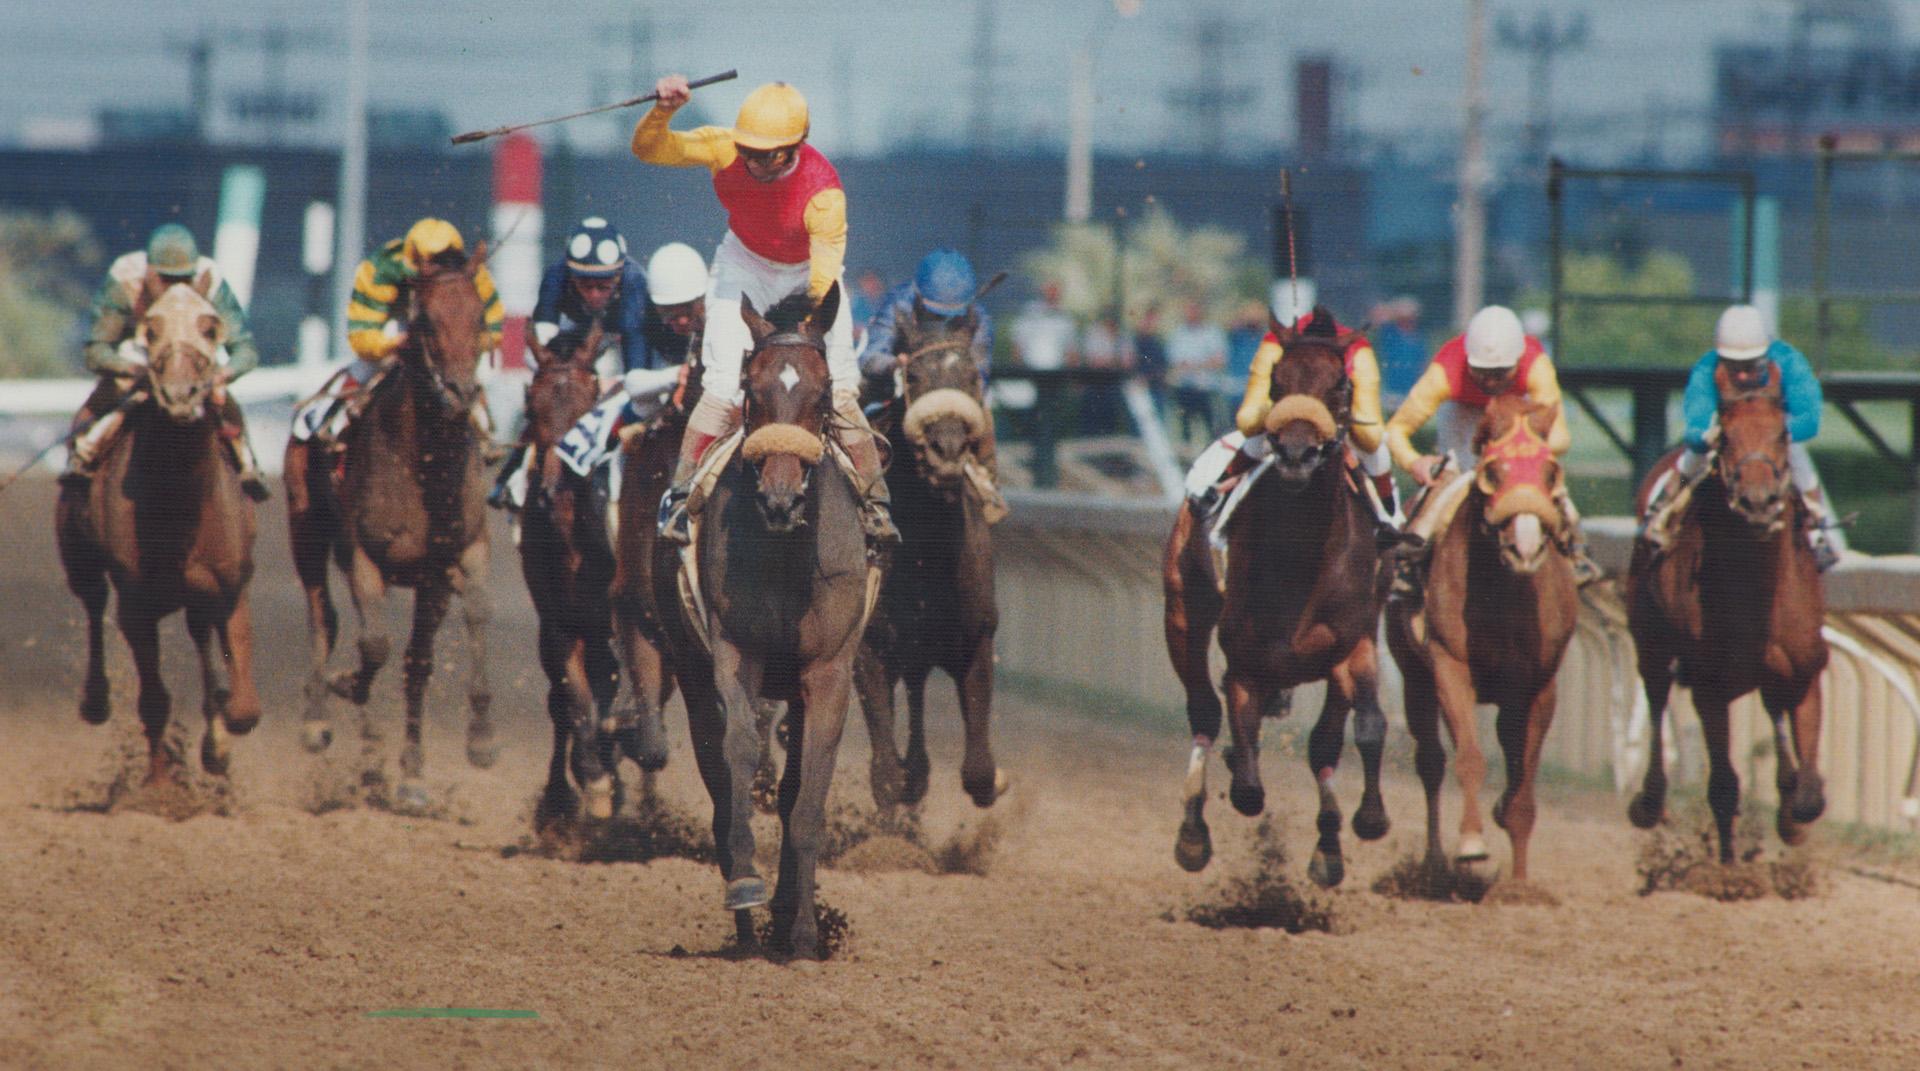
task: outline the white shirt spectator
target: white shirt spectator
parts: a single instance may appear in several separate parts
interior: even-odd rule
[[[1025,367],[1036,370],[1055,370],[1065,367],[1069,353],[1074,347],[1076,331],[1072,317],[1060,308],[1042,301],[1035,301],[1028,304],[1011,326],[1011,334],[1015,352]]]
[[[1211,389],[1217,386],[1226,362],[1228,339],[1225,330],[1217,325],[1203,322],[1182,324],[1174,329],[1167,338],[1167,353],[1171,380],[1178,384],[1200,386]]]

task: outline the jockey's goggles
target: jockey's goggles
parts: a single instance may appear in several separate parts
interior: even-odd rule
[[[736,150],[748,164],[763,166],[783,166],[792,160],[798,149],[798,144],[768,149],[753,149],[741,147]]]

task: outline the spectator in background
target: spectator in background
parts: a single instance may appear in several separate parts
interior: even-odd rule
[[[1268,328],[1268,310],[1259,301],[1248,301],[1238,308],[1227,330],[1228,344],[1225,389],[1229,394],[1248,379],[1254,358]]]
[[[1090,369],[1125,371],[1133,369],[1133,355],[1129,339],[1122,334],[1113,313],[1104,313],[1082,331],[1080,349],[1084,365]],[[1125,404],[1118,383],[1087,385],[1082,401],[1079,424],[1082,435],[1095,436],[1123,433],[1126,429]]]
[[[1141,314],[1136,324],[1131,341],[1137,371],[1146,382],[1155,407],[1156,417],[1164,421],[1166,417],[1169,364],[1166,346],[1161,336],[1157,309],[1148,306]]]
[[[854,346],[857,352],[864,344],[867,326],[872,318],[885,304],[886,288],[880,276],[872,268],[861,271],[850,297],[854,328]]]
[[[1011,335],[1015,357],[1026,368],[1044,371],[1056,370],[1079,363],[1075,341],[1076,331],[1072,317],[1060,307],[1060,289],[1058,283],[1047,283],[1042,288],[1042,297],[1028,304],[1012,324]]]
[[[1206,319],[1204,307],[1197,301],[1188,301],[1184,309],[1182,324],[1170,334],[1167,345],[1174,410],[1179,422],[1179,436],[1183,441],[1191,439],[1194,417],[1198,416],[1203,440],[1211,437],[1214,425],[1214,399],[1220,388],[1227,362],[1228,336],[1222,328]]]
[[[1419,329],[1420,303],[1412,296],[1400,296],[1376,306],[1369,316],[1375,325],[1371,333],[1373,346],[1380,365],[1382,402],[1386,412],[1396,411],[1428,364],[1425,344]]]

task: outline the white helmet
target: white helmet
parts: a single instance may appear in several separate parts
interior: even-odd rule
[[[1517,315],[1510,308],[1495,305],[1483,308],[1470,319],[1465,336],[1465,345],[1468,365],[1475,368],[1492,369],[1512,368],[1517,364],[1525,349],[1525,333]]]
[[[647,264],[648,296],[655,305],[663,306],[684,304],[705,296],[708,283],[708,269],[700,253],[684,243],[672,242],[658,248],[651,256]]]
[[[1732,305],[1723,312],[1718,321],[1715,334],[1715,347],[1720,357],[1730,360],[1743,361],[1755,359],[1765,354],[1770,347],[1772,340],[1761,312],[1754,305]]]

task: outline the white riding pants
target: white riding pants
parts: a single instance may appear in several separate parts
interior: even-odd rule
[[[810,264],[780,264],[753,253],[730,231],[718,246],[711,265],[706,299],[707,319],[702,339],[704,367],[702,381],[705,397],[723,401],[730,407],[739,403],[743,394],[741,382],[743,359],[753,346],[752,335],[740,313],[740,298],[745,295],[762,315],[783,299],[809,284]],[[835,394],[857,393],[861,382],[852,337],[851,316],[843,282],[841,302],[826,337],[826,354]]]

